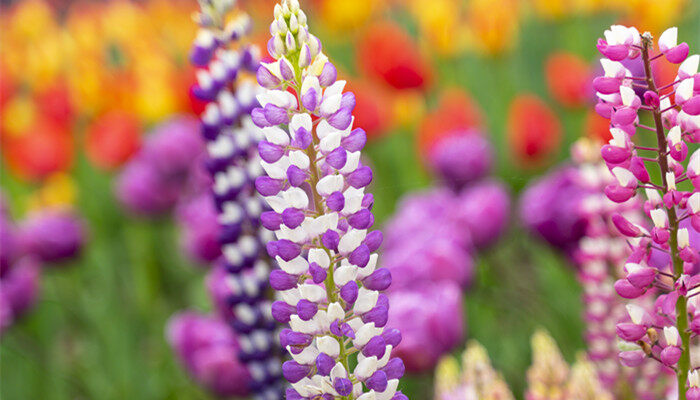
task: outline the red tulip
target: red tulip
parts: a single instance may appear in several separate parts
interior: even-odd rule
[[[37,94],[35,99],[39,113],[44,117],[48,119],[58,126],[67,130],[70,130],[73,121],[74,113],[74,107],[70,95],[69,89],[61,82],[48,87]]]
[[[357,45],[357,58],[360,70],[370,77],[381,79],[395,89],[423,89],[427,87],[431,79],[432,73],[426,59],[420,52],[414,40],[398,25],[386,21],[369,27],[367,32]]]
[[[531,166],[541,164],[557,150],[561,141],[561,124],[552,110],[540,99],[533,95],[519,95],[512,102],[508,113],[507,128],[507,136],[511,151],[520,165]]]
[[[584,105],[588,97],[588,88],[591,71],[587,63],[580,57],[574,54],[566,53],[561,52],[550,55],[546,62],[545,69],[545,75],[548,88],[551,96],[565,107],[578,107]]]
[[[31,128],[16,135],[8,136],[2,145],[4,157],[12,171],[23,179],[32,180],[40,180],[53,173],[67,170],[71,166],[73,158],[73,145],[71,136],[68,131],[45,119],[34,122]]]
[[[138,119],[133,115],[128,113],[117,111],[113,111],[98,118],[89,128],[87,133],[85,146],[88,157],[95,166],[106,170],[117,168],[130,158],[140,147],[140,135],[141,129]]]

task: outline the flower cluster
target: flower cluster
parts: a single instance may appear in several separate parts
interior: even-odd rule
[[[495,180],[486,178],[492,162],[491,145],[477,129],[462,129],[476,122],[477,118],[466,120],[463,115],[453,121],[441,121],[426,128],[426,160],[433,169],[444,186],[406,196],[401,202],[395,214],[387,224],[385,246],[382,261],[395,278],[388,295],[392,306],[389,312],[389,328],[399,328],[403,336],[402,344],[397,350],[397,355],[403,359],[408,371],[417,373],[431,370],[442,356],[458,346],[464,335],[465,321],[461,304],[462,290],[470,286],[474,273],[474,257],[477,252],[495,243],[503,232],[509,215],[509,196],[504,186]]]
[[[561,355],[554,340],[545,331],[537,331],[532,338],[532,346],[533,362],[527,374],[528,389],[525,395],[525,400],[613,400],[612,395],[599,384],[593,364],[583,357],[579,357],[575,364],[570,368]],[[436,371],[436,385],[435,400],[461,400],[465,399],[504,400],[511,400],[515,398],[502,377],[491,365],[486,349],[478,343],[471,341],[462,356],[462,372],[455,358],[446,357],[440,363]]]
[[[574,145],[572,154],[576,167],[578,185],[585,191],[579,199],[579,211],[586,223],[585,232],[572,256],[578,268],[579,279],[584,289],[584,299],[586,327],[585,337],[588,345],[588,357],[595,366],[602,384],[610,391],[618,392],[622,391],[635,393],[635,398],[652,400],[661,397],[667,387],[661,379],[662,368],[657,363],[647,362],[644,367],[636,370],[624,369],[617,360],[616,324],[620,323],[618,329],[625,329],[628,319],[624,301],[615,295],[613,284],[624,272],[621,267],[631,252],[624,237],[618,232],[612,221],[613,215],[622,215],[629,221],[639,224],[643,223],[642,201],[637,196],[624,203],[616,203],[609,200],[603,192],[605,187],[614,182],[615,178],[601,159],[597,143],[582,139]],[[644,301],[651,301],[649,293]]]
[[[520,219],[523,225],[529,230],[568,255],[572,255],[585,233],[587,222],[585,217],[581,211],[580,201],[587,193],[580,183],[578,170],[571,166],[563,166],[530,183],[521,196],[519,208]]]
[[[126,209],[135,214],[145,216],[157,216],[170,212],[178,202],[189,194],[202,191],[208,182],[199,164],[204,150],[204,145],[198,133],[199,123],[194,117],[178,116],[159,125],[149,135],[140,150],[125,166],[118,177],[115,184],[116,195]]]
[[[476,399],[499,400],[513,400],[514,397],[500,373],[493,368],[486,349],[478,342],[470,341],[462,356],[462,372],[457,360],[449,356],[442,359],[436,369],[435,400],[453,400]]]
[[[381,293],[392,283],[389,269],[378,267],[376,251],[384,238],[380,231],[369,231],[375,221],[372,213],[373,195],[364,192],[372,179],[372,170],[360,162],[360,152],[367,140],[363,129],[352,129],[352,113],[356,100],[352,92],[343,92],[346,81],[338,80],[336,68],[321,51],[321,42],[308,31],[306,16],[296,0],[284,0],[275,7],[268,50],[276,61],[261,65],[257,74],[258,81],[266,90],[258,96],[260,107],[252,111],[252,118],[266,137],[258,146],[266,176],[257,178],[256,186],[273,210],[261,215],[262,225],[275,232],[277,240],[267,243],[268,253],[278,261],[280,269],[271,272],[270,285],[279,292],[281,299],[272,305],[272,314],[280,322],[290,325],[280,333],[280,340],[293,359],[282,365],[283,375],[293,385],[287,390],[286,399],[407,399],[396,387],[404,371],[403,361],[392,356],[392,350],[400,343],[401,335],[397,329],[384,329],[387,322],[389,305],[386,295]]]
[[[593,81],[599,100],[595,110],[610,121],[611,141],[601,148],[601,156],[616,179],[603,190],[613,202],[622,203],[632,200],[640,189],[645,189],[647,198],[642,206],[651,223],[651,230],[616,213],[611,219],[620,232],[627,237],[632,250],[624,267],[625,276],[613,285],[619,295],[628,299],[637,299],[652,291],[658,293],[652,308],[644,308],[635,300],[628,306],[631,322],[618,325],[618,334],[625,342],[619,357],[625,365],[636,366],[650,356],[676,372],[679,398],[699,399],[700,391],[693,380],[689,381],[691,341],[700,331],[693,327],[700,326],[700,309],[693,298],[698,291],[698,248],[690,242],[690,229],[698,230],[697,222],[700,209],[700,151],[690,154],[688,146],[700,142],[700,90],[698,70],[700,55],[689,56],[689,45],[677,42],[678,28],[669,28],[659,37],[657,53],[650,33],[640,35],[637,29],[616,25],[605,31],[605,38],[598,41],[597,47],[604,57],[600,60],[605,73]],[[680,65],[674,82],[657,83],[652,73],[652,64],[665,61]],[[623,66],[622,61],[641,58],[644,68],[644,76],[636,76]],[[666,260],[657,266],[650,260],[654,251],[668,254]],[[647,148],[644,136],[650,136],[655,145]],[[652,118],[653,126],[643,124],[645,116]],[[691,220],[691,226],[682,227],[682,220]],[[635,88],[644,90],[642,97],[635,93]]]
[[[264,209],[263,200],[255,193],[254,181],[262,172],[256,149],[260,140],[259,131],[253,124],[249,113],[257,106],[256,95],[258,89],[253,76],[259,65],[258,48],[241,41],[249,33],[251,26],[249,16],[239,12],[229,19],[235,5],[233,0],[201,0],[201,10],[196,17],[200,29],[194,43],[190,59],[197,68],[198,83],[193,90],[194,95],[207,104],[201,116],[201,131],[206,143],[207,156],[205,166],[212,179],[211,189],[219,226],[218,235],[222,256],[217,266],[208,277],[208,286],[221,315],[237,332],[241,348],[237,355],[250,372],[249,386],[256,399],[265,400],[281,399],[283,393],[280,368],[274,334],[275,325],[270,315],[270,305],[265,296],[271,261],[264,255],[264,243],[269,240],[270,232],[260,226],[259,219]]]
[[[12,221],[3,198],[0,210],[0,335],[4,332],[13,322],[25,314],[37,302],[42,267],[56,266],[74,259],[79,256],[85,241],[85,227],[80,218],[71,211],[64,209],[47,209],[33,213],[17,225]]]
[[[173,316],[167,326],[166,338],[186,367],[188,371],[199,383],[208,388],[214,393],[221,397],[236,396],[246,396],[248,392],[248,383],[251,377],[245,366],[236,357],[241,350],[240,342],[226,323],[218,318],[199,314],[192,312],[182,312]]]

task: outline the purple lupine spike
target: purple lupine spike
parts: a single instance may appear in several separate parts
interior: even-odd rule
[[[269,285],[279,288],[294,287],[297,279],[281,271],[274,271],[270,282],[270,272],[273,262],[265,254],[263,243],[268,243],[269,229],[278,229],[283,224],[291,224],[298,220],[297,215],[287,215],[283,219],[278,213],[267,211],[262,200],[256,193],[256,186],[262,193],[275,194],[282,189],[280,177],[268,178],[261,176],[260,159],[275,163],[282,155],[283,144],[273,139],[263,140],[254,122],[281,120],[283,116],[275,109],[270,112],[252,112],[258,105],[255,97],[258,92],[257,84],[240,72],[256,73],[259,80],[272,88],[280,83],[273,72],[259,68],[259,57],[256,47],[241,42],[250,28],[250,21],[246,14],[239,13],[229,21],[227,17],[235,3],[200,0],[201,12],[197,15],[201,30],[192,52],[193,63],[198,67],[198,84],[193,93],[208,103],[202,116],[202,136],[206,142],[207,158],[204,163],[209,173],[218,229],[217,238],[220,255],[217,265],[208,278],[207,283],[219,313],[234,330],[240,345],[238,359],[249,373],[249,379],[240,383],[258,400],[283,399],[282,372],[274,337],[274,319],[284,320],[292,311],[272,305],[265,297],[265,291]],[[285,242],[267,246],[268,253],[294,257],[299,250],[296,246],[288,246]],[[210,54],[203,54],[201,42],[209,36],[215,37],[216,49]]]
[[[694,98],[700,91],[696,79],[700,55],[690,55],[687,43],[678,43],[678,29],[674,27],[662,32],[656,46],[650,33],[639,34],[637,29],[616,25],[605,32],[605,39],[599,39],[599,49],[604,57],[601,61],[606,77],[616,76],[616,84],[596,87],[599,103],[609,110],[611,139],[602,151],[606,166],[615,178],[602,190],[613,203],[624,204],[634,200],[640,188],[644,188],[648,197],[642,208],[648,218],[642,223],[647,229],[631,226],[618,218],[616,224],[633,237],[628,242],[631,252],[622,269],[623,273],[613,286],[621,297],[628,299],[629,316],[635,326],[643,323],[644,308],[648,308],[656,321],[653,326],[648,326],[646,335],[639,340],[623,342],[624,351],[620,352],[620,361],[626,366],[637,366],[652,359],[674,370],[677,378],[678,400],[687,398],[686,394],[698,386],[693,373],[690,358],[692,343],[696,336],[691,327],[700,314],[694,291],[700,288],[698,283],[700,271],[696,263],[698,249],[690,240],[690,232],[680,224],[687,218],[693,219],[700,205],[700,188],[692,180],[690,185],[678,185],[698,169],[692,162],[697,160],[693,154],[688,162],[689,145],[700,143],[700,121],[695,114]],[[660,82],[653,76],[652,67],[664,62],[679,64],[677,77],[671,82]],[[666,262],[655,266],[650,257],[653,249],[667,254]],[[633,59],[639,60],[643,68],[635,73],[625,69],[623,63]],[[634,336],[630,327],[625,325],[618,330],[624,341]],[[640,123],[641,115],[649,113],[654,124],[650,127]],[[638,146],[648,134],[654,147]],[[620,155],[630,152],[630,160]],[[648,173],[650,167],[657,173]]]
[[[382,371],[391,358],[392,348],[382,336],[388,316],[388,298],[379,292],[389,286],[392,275],[386,269],[378,268],[376,251],[383,238],[379,233],[367,233],[375,220],[370,210],[374,198],[366,196],[365,190],[372,180],[372,169],[361,164],[359,152],[367,140],[363,130],[352,130],[352,111],[355,106],[355,95],[344,91],[345,81],[337,80],[337,70],[320,51],[320,41],[308,32],[305,15],[296,0],[282,0],[275,8],[275,21],[271,26],[271,54],[276,60],[264,66],[259,84],[267,89],[257,96],[260,106],[254,120],[262,130],[265,140],[283,148],[284,154],[279,158],[265,145],[260,150],[265,154],[261,164],[267,174],[256,185],[282,223],[267,214],[264,219],[265,225],[279,227],[275,232],[277,239],[268,243],[268,249],[278,262],[281,272],[271,275],[271,283],[280,291],[282,299],[272,304],[272,312],[276,319],[289,325],[292,331],[314,337],[314,341],[304,346],[286,346],[292,359],[283,365],[284,376],[292,385],[287,398],[364,399],[371,395],[378,399],[390,400],[395,397],[400,376]],[[350,370],[347,355],[354,349],[359,352],[357,366]],[[289,87],[299,94],[299,101],[288,92]],[[294,60],[299,63],[290,68],[287,60]],[[295,283],[294,288],[287,288],[292,279]],[[396,342],[396,333],[392,332],[391,338]],[[278,79],[279,85],[270,85]]]

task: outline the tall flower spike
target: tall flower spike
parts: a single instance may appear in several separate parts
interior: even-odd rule
[[[275,19],[270,28],[272,36],[267,46],[275,62],[260,65],[257,76],[259,84],[267,89],[257,97],[261,105],[252,112],[253,119],[265,136],[259,147],[265,176],[256,179],[256,186],[273,210],[262,215],[263,224],[275,232],[277,240],[267,243],[267,251],[278,261],[280,268],[270,276],[270,285],[279,292],[281,299],[273,304],[272,313],[277,320],[290,325],[280,333],[280,341],[293,359],[282,364],[283,375],[292,385],[286,392],[287,399],[401,400],[408,398],[396,389],[404,370],[403,361],[392,356],[392,349],[399,344],[401,337],[398,331],[384,328],[387,321],[388,299],[382,292],[391,284],[391,276],[385,268],[378,268],[376,251],[383,239],[380,231],[370,231],[375,219],[371,212],[373,197],[364,191],[372,179],[372,170],[360,162],[360,152],[366,141],[365,131],[352,128],[355,97],[351,92],[344,92],[345,81],[337,80],[336,68],[321,51],[320,41],[308,31],[305,14],[301,11],[297,0],[284,0],[275,6]]]
[[[653,281],[655,275],[653,270],[635,263],[625,263],[632,252],[626,241],[626,237],[636,238],[649,233],[642,225],[644,217],[641,198],[637,196],[624,203],[616,203],[608,199],[602,190],[616,179],[606,166],[599,150],[599,144],[582,138],[573,146],[572,157],[576,163],[577,181],[582,190],[579,210],[586,223],[584,235],[578,242],[573,258],[579,267],[579,280],[584,290],[583,298],[586,327],[585,336],[588,349],[587,355],[603,387],[614,392],[617,397],[623,397],[623,391],[639,399],[657,399],[663,394],[662,367],[648,361],[644,368],[629,369],[621,366],[617,359],[617,345],[616,332],[630,340],[636,340],[646,335],[646,329],[640,322],[644,313],[643,309],[635,307],[631,323],[623,299],[615,295],[615,281],[626,282],[629,290],[637,290],[626,278],[628,271],[633,281],[638,283],[645,279]],[[571,389],[578,393],[579,389]]]
[[[258,223],[265,204],[255,191],[254,179],[262,174],[256,149],[260,138],[259,130],[253,123],[249,113],[258,105],[255,96],[259,91],[253,77],[259,64],[259,53],[256,47],[240,41],[250,30],[250,20],[243,12],[234,13],[235,0],[200,0],[201,11],[194,17],[201,26],[191,53],[191,61],[197,68],[198,82],[192,92],[207,104],[202,116],[202,133],[206,141],[208,157],[206,167],[213,180],[212,191],[220,225],[219,240],[222,250],[219,268],[226,268],[226,283],[232,287],[227,302],[234,312],[225,314],[230,318],[228,322],[238,333],[241,349],[239,357],[251,373],[250,389],[256,400],[275,400],[283,398],[283,388],[277,346],[274,335],[275,324],[270,314],[270,303],[264,298],[271,262],[264,253],[263,246],[272,234]]]
[[[678,28],[670,28],[660,36],[658,43],[659,54],[655,55],[653,39],[649,32],[642,35],[634,28],[613,26],[597,44],[605,59],[601,60],[607,76],[596,79],[595,86],[599,100],[596,110],[610,120],[613,139],[602,151],[602,155],[618,182],[607,186],[605,192],[609,199],[618,203],[624,203],[633,197],[639,188],[647,189],[648,199],[643,206],[653,230],[646,232],[620,216],[613,222],[629,239],[632,252],[625,265],[626,277],[617,281],[614,286],[619,295],[639,303],[639,298],[650,291],[658,297],[647,318],[637,318],[645,313],[635,312],[632,322],[618,325],[618,336],[627,343],[620,355],[621,362],[629,366],[638,366],[646,357],[655,359],[676,372],[679,399],[687,399],[691,341],[697,334],[692,327],[700,325],[700,311],[692,299],[698,288],[697,248],[692,247],[681,226],[688,217],[692,222],[697,208],[688,203],[700,190],[694,177],[698,167],[692,164],[697,159],[692,155],[688,164],[688,145],[700,143],[700,120],[698,76],[698,55],[688,56],[689,51],[687,43],[678,44]],[[665,60],[679,65],[677,78],[672,82],[657,83],[652,73],[652,63]],[[635,76],[620,65],[639,56],[644,67],[644,76]],[[640,135],[652,135],[656,140],[656,147],[642,147],[631,139]],[[654,122],[653,126],[642,125],[638,116],[640,112],[650,113]],[[659,179],[651,179],[647,166],[658,168]],[[643,101],[632,88],[644,90]]]

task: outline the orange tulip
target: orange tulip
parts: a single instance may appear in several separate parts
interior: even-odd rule
[[[562,132],[561,125],[555,113],[540,99],[533,95],[526,94],[517,96],[511,104],[508,114],[507,125],[507,136],[511,152],[519,164],[525,166],[536,166],[541,164],[559,148]]]

